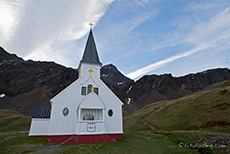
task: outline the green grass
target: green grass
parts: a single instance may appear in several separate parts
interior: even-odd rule
[[[132,125],[124,126],[130,129],[135,128],[139,129],[140,125],[139,124],[142,119],[155,127],[159,129],[172,130],[186,130],[209,129],[213,129],[213,128],[217,129],[230,128],[230,117],[225,115],[230,115],[230,81],[226,81],[215,85],[213,85],[211,89],[202,91],[186,96],[182,98],[171,101],[165,101],[151,104],[138,111],[132,115],[125,118],[125,121],[133,121]],[[226,89],[229,92],[221,92]]]
[[[198,153],[193,150],[190,150],[181,148],[175,143],[170,140],[165,136],[164,135],[156,134],[150,131],[140,131],[136,132],[128,132],[124,134],[124,138],[123,140],[112,143],[96,144],[90,146],[86,145],[82,145],[82,146],[75,145],[71,146],[64,150],[64,153],[71,153],[69,152],[77,153],[81,153],[82,148],[87,148],[89,153],[111,153],[111,154],[115,153],[119,154],[130,153],[137,154],[141,153],[146,154],[153,153],[157,153],[161,154],[162,153],[166,154],[177,153]]]
[[[44,138],[34,138],[28,137],[28,135],[27,133],[15,134],[5,133],[0,135],[0,153],[19,153],[25,153],[31,151],[35,151],[35,150],[32,145],[38,145],[46,143],[46,139]]]
[[[141,153],[145,154],[154,153],[158,154],[165,153],[163,154],[179,153],[183,154],[184,153],[193,154],[197,153],[196,151],[182,148],[179,147],[177,143],[175,143],[166,136],[160,134],[156,134],[150,131],[139,131],[137,132],[128,132],[124,134],[124,138],[123,140],[110,143],[87,144],[73,145],[48,144],[46,144],[44,138],[31,138],[24,134],[16,135],[12,136],[4,135],[6,136],[1,135],[0,144],[0,153],[31,153],[35,151],[41,153],[46,153],[44,152],[53,153],[65,153],[63,154],[76,153],[82,154],[89,153],[103,153],[110,154],[108,153],[114,154],[112,153],[123,154],[130,153],[137,154]]]
[[[54,144],[46,144],[46,139],[37,137],[28,137],[28,131],[30,124],[31,117],[25,116],[15,111],[7,110],[0,110],[0,153],[10,153],[14,154],[21,153],[64,153],[62,154],[77,153],[81,154],[90,153],[103,153],[108,154],[113,153],[124,154],[128,153],[137,154],[141,153],[168,154],[185,154],[199,153],[192,149],[188,149],[179,147],[179,143],[196,144],[203,144],[198,141],[202,137],[219,136],[226,137],[226,136],[230,137],[230,117],[230,81],[226,81],[209,87],[204,90],[173,101],[166,101],[155,103],[145,107],[131,115],[124,118],[124,130],[123,139],[112,143],[85,144],[75,145],[62,145],[58,143]],[[219,154],[230,152],[230,146],[225,147],[227,148],[215,149],[206,148],[204,149],[210,153]],[[155,131],[143,123],[146,122],[156,128]]]
[[[7,132],[28,131],[30,126],[31,117],[23,115],[20,113],[16,111],[3,109],[0,109],[0,133],[3,132]]]

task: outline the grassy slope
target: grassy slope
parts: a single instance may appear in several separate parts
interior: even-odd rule
[[[164,135],[158,134],[153,133],[147,126],[145,130],[140,131],[128,132],[124,133],[124,139],[113,143],[74,145],[48,144],[46,144],[46,139],[42,138],[28,137],[28,130],[30,125],[31,117],[25,116],[16,111],[10,110],[4,110],[0,109],[0,153],[62,153],[121,153],[119,154],[128,153],[164,153],[168,154],[173,153],[198,153],[193,150],[179,148],[177,144]]]
[[[138,131],[127,131],[124,135],[124,139],[113,143],[109,143],[74,145],[48,144],[46,144],[46,138],[42,138],[28,137],[28,129],[30,125],[30,121],[31,117],[25,116],[15,111],[11,110],[0,110],[0,153],[62,153],[116,153],[120,154],[129,153],[163,153],[167,154],[176,153],[198,153],[195,151],[182,148],[179,148],[177,143],[176,143],[164,135],[153,133],[147,126],[144,130]]]
[[[12,110],[0,109],[0,133],[5,132],[11,132],[24,131],[28,131],[29,129],[31,117],[27,116],[24,115],[18,112]]]
[[[27,133],[20,133],[16,134],[11,132],[22,131],[27,131],[30,124],[30,117],[24,116],[17,112],[8,110],[0,110],[0,153],[160,153],[197,153],[195,150],[179,148],[178,143],[182,142],[191,143],[196,143],[200,136],[230,136],[229,129],[229,120],[227,115],[229,115],[229,105],[230,103],[229,92],[219,92],[225,89],[230,90],[230,82],[228,81],[210,87],[202,91],[177,100],[161,102],[152,104],[138,111],[132,115],[124,118],[124,139],[113,143],[74,145],[46,144],[45,138],[31,138],[27,137]],[[159,129],[153,131],[147,126],[142,123],[145,121]],[[209,151],[212,153],[224,153],[227,149],[216,149]]]
[[[211,86],[199,92],[186,96],[182,98],[170,101],[165,101],[151,104],[145,107],[140,110],[129,116],[124,118],[124,130],[127,132],[134,131],[147,130],[150,128],[143,124],[144,121],[156,128],[154,133],[164,135],[176,143],[190,143],[194,145],[197,143],[202,144],[198,141],[202,137],[218,136],[219,137],[230,137],[230,81],[226,81]],[[205,148],[208,152],[217,154],[222,153],[230,153],[230,144],[225,148],[213,148],[215,149]]]
[[[134,114],[125,118],[125,122],[129,122],[129,125],[125,125],[126,130],[130,130],[134,129],[137,130],[141,129],[145,129],[145,126],[138,125],[140,124],[142,119],[155,127],[159,129],[170,130],[186,130],[209,129],[230,129],[230,117],[229,119],[230,111],[230,81],[225,81],[212,86],[205,89],[199,92],[186,96],[182,98],[171,101],[165,101],[151,104],[138,111]],[[227,90],[227,92],[223,92],[221,91]]]

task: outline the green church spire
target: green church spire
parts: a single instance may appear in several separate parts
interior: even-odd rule
[[[92,27],[91,27],[88,38],[84,52],[83,57],[81,61],[82,62],[96,64],[102,65],[102,63],[100,62],[96,47],[96,46],[93,35],[92,31]]]

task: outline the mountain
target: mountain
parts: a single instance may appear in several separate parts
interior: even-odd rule
[[[170,74],[158,75],[147,75],[143,77],[137,81],[131,86],[127,92],[127,98],[124,107],[126,114],[130,114],[132,111],[137,110],[151,103],[164,100],[170,100],[182,97],[193,92],[196,92],[210,85],[226,80],[230,80],[230,70],[226,68],[219,68],[217,69],[213,69],[198,73],[194,74],[190,74],[185,76],[179,77],[174,77]]]
[[[124,102],[126,97],[126,91],[128,91],[129,87],[133,85],[134,83],[134,81],[128,78],[121,73],[114,65],[110,64],[111,65],[106,65],[102,67],[101,72],[101,78],[112,91]]]
[[[0,153],[67,153],[110,153],[114,150],[117,154],[130,153],[174,153],[197,154],[220,154],[229,153],[230,149],[230,119],[228,115],[230,114],[230,81],[225,81],[220,83],[210,86],[201,91],[170,101],[166,101],[153,103],[135,112],[134,114],[124,117],[124,139],[116,142],[112,142],[108,144],[93,144],[60,146],[60,144],[46,144],[46,138],[36,137],[28,137],[28,130],[30,126],[31,117],[23,115],[15,111],[10,110],[0,109],[0,133],[2,137],[0,141]]]
[[[169,101],[163,101],[155,103],[150,104],[139,110],[133,114],[124,118],[124,123],[126,123],[124,129],[141,130],[145,129],[143,125],[141,125],[143,120],[149,124],[157,129],[172,130],[191,130],[210,129],[214,130],[230,128],[230,118],[225,115],[230,115],[230,81],[224,81],[210,86],[198,92],[193,93],[178,99],[176,99]]]
[[[61,65],[57,64],[53,62],[47,62],[33,61],[31,60],[25,61],[13,54],[10,54],[0,47],[0,95],[3,94],[7,96],[0,98],[0,108],[7,109],[13,109],[27,115],[32,115],[36,106],[41,105],[49,105],[49,100],[61,91],[78,78],[78,69],[67,68]],[[124,92],[128,90],[128,89],[134,81],[126,77],[118,71],[114,65],[110,64],[102,67],[101,72],[101,78],[115,93],[121,100],[124,96]]]
[[[53,62],[43,62],[30,60],[26,61],[14,54],[10,54],[0,47],[0,97],[0,108],[5,109],[13,109],[27,115],[32,115],[36,106],[41,105],[49,105],[49,100],[69,85],[78,78],[78,69],[68,68]],[[226,80],[230,80],[230,70],[226,68],[222,68],[209,70],[200,73],[192,74],[180,77],[174,77],[170,74],[156,75],[148,75],[144,76],[135,82],[127,77],[125,77],[114,65],[110,64],[108,65],[104,65],[101,70],[101,78],[110,89],[124,102],[123,111],[123,115],[128,115],[137,110],[151,103],[166,100],[172,100],[200,90],[212,84]]]

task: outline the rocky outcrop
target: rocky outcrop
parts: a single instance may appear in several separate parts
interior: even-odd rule
[[[230,80],[230,70],[226,68],[220,68],[216,69],[212,69],[200,73],[192,74],[180,77],[174,77],[170,74],[158,75],[147,75],[143,77],[137,81],[131,86],[127,92],[127,98],[124,106],[125,110],[125,114],[130,114],[132,111],[137,110],[151,103],[164,100],[170,100],[178,98],[184,96],[193,92],[196,92],[203,89],[208,86],[225,80]]]
[[[0,62],[3,62],[9,60],[22,60],[24,59],[20,58],[15,54],[10,54],[7,52],[0,46]]]
[[[182,77],[177,78],[178,84],[181,87],[187,90],[192,92],[196,92],[203,89],[204,88],[212,84],[226,80],[230,80],[230,70],[226,68],[219,68],[217,69],[212,69],[198,73],[194,74],[190,74]]]
[[[102,67],[101,72],[101,78],[111,90],[123,101],[125,101],[126,96],[126,92],[129,88],[134,82],[134,81],[128,78],[121,73],[114,65],[110,64]]]

